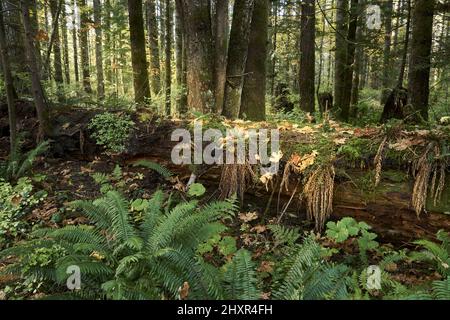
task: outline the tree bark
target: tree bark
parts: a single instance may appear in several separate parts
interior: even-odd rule
[[[165,0],[165,27],[166,31],[165,36],[165,114],[169,116],[171,113],[171,83],[172,81],[171,76],[172,72],[171,71],[171,67],[172,31],[172,12],[173,14],[172,6],[170,0]]]
[[[77,34],[76,13],[75,9],[76,9],[76,0],[73,1],[72,14],[72,34],[73,52],[74,68],[75,78],[75,82],[78,83],[80,79],[79,78],[79,73],[78,54],[78,48],[77,41],[78,43]]]
[[[92,90],[90,78],[89,50],[88,48],[89,18],[89,11],[88,13],[89,8],[87,7],[86,0],[78,0],[78,9],[80,13],[80,27],[79,34],[80,42],[81,58],[81,62],[83,81],[83,86],[86,93],[92,93]]]
[[[306,0],[302,2],[301,9],[301,27],[300,50],[300,64],[299,81],[300,103],[300,107],[303,111],[313,113],[315,109],[315,92],[314,88],[315,80],[315,0]]]
[[[215,50],[215,111],[216,112],[221,114],[224,102],[224,95],[226,79],[227,57],[228,46],[229,24],[228,18],[229,10],[229,0],[216,0],[215,3]],[[260,31],[264,33],[264,30]]]
[[[30,11],[29,0],[21,0],[21,4],[22,20],[25,33],[24,41],[28,59],[28,64],[30,71],[33,95],[35,105],[39,124],[39,128],[37,138],[38,141],[42,141],[47,136],[51,136],[49,119],[48,114],[48,110],[45,102],[45,98],[40,79],[40,73],[36,55],[36,51],[34,43],[33,32],[29,14]]]
[[[135,102],[140,104],[144,103],[146,99],[150,99],[150,92],[148,76],[148,70],[146,56],[145,43],[144,25],[142,7],[142,0],[128,0],[129,21],[132,63],[135,95]]]
[[[54,73],[54,79],[57,84],[62,84],[63,82],[62,64],[61,53],[61,44],[59,30],[59,18],[61,10],[62,1],[56,0],[50,0],[50,8],[52,19],[53,29],[51,46],[53,45],[53,51]]]
[[[347,34],[348,6],[348,0],[337,0],[336,15],[336,21],[335,48],[336,46],[335,55],[335,70],[334,93],[334,99],[336,107],[342,109],[344,104],[343,99],[345,88],[345,81],[347,49],[347,45],[346,38]]]
[[[431,52],[433,29],[433,17],[435,4],[435,0],[416,0],[413,11],[413,25],[411,43],[411,53],[409,67],[408,83],[409,101],[413,108],[424,120],[428,120],[429,84],[431,61]]]
[[[254,0],[235,0],[232,25],[230,35],[230,40],[228,52],[227,70],[226,74],[227,76],[225,88],[224,105],[222,114],[226,117],[231,119],[235,119],[239,117],[243,84],[245,75],[244,74],[247,57],[251,22],[254,3]]]
[[[15,92],[12,74],[11,71],[10,64],[7,47],[6,37],[4,25],[3,14],[3,2],[4,1],[0,0],[0,47],[1,61],[4,79],[5,83],[5,87],[8,109],[9,122],[10,142],[10,151],[11,157],[16,150],[17,134],[17,121],[16,117],[15,96]]]
[[[240,112],[240,116],[253,121],[264,121],[266,114],[265,105],[266,83],[266,68],[268,35],[269,4],[268,0],[255,0],[251,25],[248,54],[245,71],[246,76],[244,82]]]
[[[104,76],[103,65],[103,45],[102,40],[103,42],[102,21],[102,13],[100,0],[93,0],[94,13],[95,33],[95,48],[96,60],[97,82],[97,95],[99,100],[103,100],[105,96]]]
[[[65,0],[63,0],[62,4],[61,13],[61,25],[63,44],[63,54],[64,68],[64,72],[65,80],[67,84],[70,84],[70,65],[69,56],[68,39],[67,26],[67,22],[66,5]]]
[[[187,111],[186,80],[186,68],[184,59],[185,47],[185,43],[183,27],[183,14],[181,6],[179,1],[175,1],[175,44],[176,66],[176,79],[178,91],[177,98],[176,96],[177,111],[179,114],[183,114]]]
[[[392,21],[393,5],[393,0],[389,0],[384,3],[385,8],[384,13],[385,17],[384,21],[385,27],[385,34],[383,56],[383,82],[382,84],[384,89],[389,89],[392,85],[392,77],[391,50]]]
[[[152,93],[155,95],[159,94],[161,90],[160,67],[160,62],[158,40],[158,28],[157,24],[155,4],[155,0],[146,0],[147,23],[148,37],[149,41],[150,57],[150,76]]]
[[[348,121],[350,113],[350,109],[352,86],[355,52],[355,44],[357,27],[358,15],[358,0],[351,0],[350,15],[350,20],[348,28],[347,39],[347,44],[346,61],[344,71],[344,90],[341,97],[341,114],[340,116],[343,121]]]
[[[187,86],[188,94],[187,98],[188,102],[188,108],[193,111],[199,111],[205,113],[210,112],[214,107],[214,81],[213,77],[214,55],[212,39],[212,32],[209,7],[209,0],[179,0],[182,5],[186,46],[186,58]]]

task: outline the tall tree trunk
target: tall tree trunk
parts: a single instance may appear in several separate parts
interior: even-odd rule
[[[13,82],[13,78],[11,72],[9,58],[7,48],[6,37],[4,25],[3,14],[3,2],[4,1],[0,0],[0,47],[1,61],[4,79],[5,83],[5,87],[8,109],[9,122],[10,142],[10,151],[11,157],[16,150],[17,134],[17,122],[16,118],[15,95],[15,91]]]
[[[185,46],[184,42],[183,21],[183,15],[181,6],[179,1],[175,1],[175,42],[176,64],[176,79],[178,90],[178,94],[176,100],[177,106],[176,106],[178,114],[183,114],[187,111],[186,92],[185,71],[184,58]]]
[[[416,0],[413,11],[413,24],[411,42],[411,53],[409,67],[408,83],[409,101],[415,111],[419,113],[424,120],[428,120],[429,83],[431,63],[431,52],[433,29],[433,17],[435,4],[435,0]]]
[[[384,3],[384,17],[385,15],[384,22],[385,34],[383,56],[383,80],[382,84],[384,89],[391,88],[392,84],[392,76],[391,50],[392,22],[393,4],[393,0],[389,0]]]
[[[358,103],[359,99],[359,93],[361,82],[361,75],[363,74],[364,58],[364,44],[363,40],[365,32],[364,33],[365,17],[363,13],[359,17],[359,25],[357,29],[356,40],[356,45],[357,45],[356,49],[354,67],[354,72],[352,85],[351,108],[351,112],[354,116],[353,111]],[[365,4],[366,4],[365,0],[361,0],[360,7],[360,11],[363,12],[365,11]]]
[[[96,60],[97,82],[97,94],[99,100],[103,100],[105,95],[104,77],[103,64],[103,45],[102,40],[103,42],[102,21],[102,13],[100,0],[93,0],[94,13],[95,33],[95,48]]]
[[[358,15],[358,0],[351,0],[350,16],[350,20],[348,28],[347,41],[347,46],[346,61],[344,71],[344,90],[341,97],[341,114],[340,116],[343,121],[348,121],[349,117],[351,98],[352,86],[353,74],[355,51],[355,44],[357,27]]]
[[[79,78],[79,71],[78,56],[77,33],[76,12],[76,0],[73,1],[72,18],[72,36],[73,52],[74,68],[75,78],[75,82],[78,83],[80,79]]]
[[[39,27],[39,19],[38,14],[37,1],[36,0],[32,0],[31,5],[32,10],[31,13],[31,17],[30,17],[33,29],[33,35],[36,39],[38,37]],[[37,60],[39,65],[39,69],[42,70],[42,57],[40,41],[36,41],[35,48],[36,46],[36,50]]]
[[[65,80],[67,84],[70,84],[70,65],[69,56],[68,39],[67,26],[67,22],[66,5],[65,0],[63,0],[62,4],[61,13],[61,25],[63,44],[64,70]]]
[[[348,0],[337,0],[336,15],[336,23],[335,48],[336,46],[335,55],[335,70],[334,93],[334,99],[336,107],[341,108],[341,112],[344,104],[343,99],[345,88],[346,59],[347,55],[347,44],[346,40],[348,28],[347,26],[348,16]]]
[[[59,18],[61,10],[62,1],[56,0],[50,0],[50,8],[52,19],[53,29],[51,42],[50,46],[53,46],[54,70],[54,78],[56,83],[59,84],[63,83],[62,63],[61,54],[61,44],[59,30]]]
[[[148,76],[148,69],[146,57],[145,43],[144,25],[142,7],[142,0],[128,0],[129,21],[132,63],[135,95],[135,102],[140,103],[144,103],[146,99],[150,99],[150,92]]]
[[[104,68],[106,80],[108,84],[114,83],[113,82],[112,60],[111,39],[111,13],[112,9],[110,0],[105,0],[104,3],[103,17],[104,17],[103,21],[104,29],[106,30],[105,34],[105,38],[104,47],[106,52],[105,63],[105,68]]]
[[[158,40],[158,29],[156,15],[155,0],[147,0],[146,2],[147,22],[147,26],[149,42],[150,54],[150,71],[151,87],[153,95],[158,95],[161,90],[160,67],[160,62]]]
[[[206,113],[211,111],[214,107],[214,97],[213,64],[214,56],[213,52],[212,33],[209,6],[209,0],[179,0],[182,5],[186,45],[186,63],[188,99],[188,106],[190,110],[203,112]]]
[[[80,40],[81,60],[82,75],[83,81],[83,86],[86,93],[92,93],[92,90],[90,78],[90,74],[89,51],[88,44],[89,22],[89,8],[87,7],[86,0],[78,0],[78,9],[80,13],[80,25],[79,36]]]
[[[229,5],[229,0],[215,0],[215,32],[215,82],[215,112],[220,113],[222,112],[224,101],[224,95],[226,79],[227,54],[228,46],[229,22],[228,23]],[[264,30],[260,31],[264,33]]]
[[[405,30],[405,34],[404,45],[402,55],[402,59],[400,68],[399,75],[397,82],[397,88],[401,88],[403,85],[405,69],[406,69],[407,59],[409,44],[410,35],[411,13],[412,8],[411,7],[411,1],[413,0],[406,0],[407,8],[407,20]]]
[[[171,112],[171,73],[172,75],[171,68],[172,31],[172,18],[173,12],[171,2],[170,0],[165,0],[165,27],[166,31],[165,36],[165,114],[170,116]]]
[[[259,121],[265,120],[266,113],[265,108],[266,78],[266,68],[268,36],[269,0],[255,0],[251,27],[248,54],[245,71],[246,75],[244,82],[240,112],[241,117],[245,116],[248,120]]]
[[[251,22],[254,0],[235,0],[232,25],[230,35],[230,42],[228,51],[227,72],[224,100],[224,105],[222,114],[226,117],[232,119],[238,118],[240,109],[242,89],[245,75],[244,74],[247,57]]]
[[[315,92],[314,88],[315,80],[315,0],[306,0],[302,2],[301,9],[302,9],[301,18],[301,27],[300,50],[300,66],[299,81],[300,103],[300,108],[304,111],[313,113],[315,109]]]
[[[270,65],[270,93],[272,97],[272,106],[274,103],[275,99],[273,99],[275,94],[276,65],[277,59],[276,53],[278,42],[277,43],[278,37],[278,0],[275,0],[272,6],[273,10],[273,17],[274,15],[273,22],[271,40]]]
[[[33,94],[39,125],[39,129],[37,139],[39,141],[43,140],[46,136],[51,136],[47,105],[46,107],[44,92],[40,80],[40,73],[36,55],[36,51],[34,43],[33,32],[29,14],[30,13],[29,0],[21,0],[21,6],[22,18],[25,34],[24,41],[28,59],[28,64],[30,72]]]

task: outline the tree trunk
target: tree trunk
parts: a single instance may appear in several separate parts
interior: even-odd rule
[[[188,99],[188,106],[190,110],[208,113],[214,108],[214,90],[213,71],[214,59],[209,1],[207,0],[179,0],[182,5],[185,35],[186,39],[186,63]]]
[[[347,55],[347,44],[346,39],[347,35],[348,5],[348,0],[337,0],[336,17],[336,21],[335,48],[336,46],[335,55],[335,70],[334,93],[335,106],[342,109],[344,104],[343,99],[345,88],[346,59]]]
[[[347,49],[345,69],[344,76],[344,92],[342,93],[341,112],[341,120],[348,121],[349,117],[350,109],[352,86],[353,74],[354,66],[356,33],[357,29],[358,13],[358,0],[351,0],[350,16],[350,20],[348,28],[347,43]]]
[[[142,0],[128,0],[129,21],[132,63],[135,95],[135,102],[140,104],[144,103],[146,99],[150,99],[150,92],[148,76],[148,70],[146,56],[145,43],[144,25],[142,7]]]
[[[229,25],[228,17],[229,7],[229,0],[215,0],[215,31],[215,81],[215,112],[221,113],[224,103],[224,95],[226,80],[227,56],[228,45]],[[264,30],[261,31],[263,34]]]
[[[100,0],[93,0],[94,13],[95,33],[95,48],[96,60],[97,82],[97,94],[99,100],[103,100],[105,95],[104,76],[103,66],[103,62],[102,25],[102,13]]]
[[[384,13],[385,17],[384,21],[385,29],[385,34],[383,56],[383,88],[388,89],[392,87],[392,81],[391,73],[392,75],[391,52],[391,46],[392,24],[393,0],[389,0],[384,3],[385,8]]]
[[[165,27],[166,31],[165,36],[165,114],[170,116],[171,112],[171,81],[172,83],[171,74],[171,67],[172,31],[172,12],[173,14],[172,6],[170,0],[165,0]]]
[[[155,95],[159,94],[161,90],[160,67],[160,62],[158,40],[158,28],[157,24],[155,4],[155,0],[147,0],[146,4],[147,20],[147,26],[149,42],[150,54],[150,76],[152,93]]]
[[[224,105],[222,114],[226,117],[231,119],[235,119],[239,117],[243,84],[245,75],[244,74],[248,51],[250,28],[254,3],[254,0],[235,0],[232,25],[230,35],[230,40],[228,52],[227,70],[226,75],[227,76],[225,88]]]
[[[39,125],[39,129],[37,137],[37,141],[41,141],[47,136],[51,136],[47,105],[46,107],[44,92],[41,85],[39,68],[36,56],[36,50],[34,44],[33,32],[29,14],[30,13],[29,0],[21,0],[21,6],[22,18],[25,34],[24,41],[28,59],[28,64],[30,71],[34,102],[35,104]]]
[[[266,65],[267,55],[268,33],[269,4],[268,0],[255,0],[251,27],[248,54],[245,71],[246,76],[244,82],[240,112],[240,116],[253,121],[264,121],[266,114],[265,105],[266,83]]]
[[[65,0],[63,0],[61,11],[61,25],[63,44],[64,70],[65,80],[67,84],[70,84],[70,65],[69,56],[68,39],[67,26],[67,22],[66,5]]]
[[[0,47],[1,61],[4,79],[5,83],[5,87],[8,109],[9,122],[10,142],[10,151],[11,157],[16,150],[17,134],[17,122],[16,118],[15,97],[15,91],[13,82],[13,78],[11,72],[9,58],[7,48],[6,37],[4,25],[3,14],[3,2],[4,1],[0,0]]]
[[[76,14],[76,10],[75,12],[76,6],[76,1],[78,0],[74,0],[72,10],[72,32],[73,52],[74,68],[75,78],[75,82],[78,83],[80,79],[79,78],[79,71],[78,56],[77,33]]]
[[[57,84],[62,84],[63,82],[62,64],[61,53],[61,44],[59,30],[59,18],[61,10],[62,1],[56,0],[50,0],[50,9],[52,18],[53,30],[52,37],[50,46],[53,46],[54,70],[54,79]]]
[[[357,29],[356,40],[356,45],[357,45],[356,49],[354,67],[354,73],[352,82],[351,105],[351,110],[352,116],[356,116],[353,114],[355,107],[358,103],[359,99],[359,93],[361,81],[361,75],[364,76],[363,71],[364,61],[363,63],[364,55],[364,51],[363,40],[365,32],[364,33],[365,18],[363,13],[359,17],[359,25]],[[360,6],[360,11],[364,13],[365,7],[365,2],[366,1],[362,0]]]
[[[300,52],[300,66],[299,81],[300,103],[300,107],[303,111],[313,113],[315,109],[315,92],[314,88],[315,80],[315,0],[307,0],[302,2],[301,25]]]
[[[187,111],[186,92],[186,76],[184,58],[185,46],[184,42],[183,21],[183,15],[181,6],[179,1],[175,1],[175,43],[176,65],[176,79],[178,91],[177,98],[176,96],[177,111],[179,114],[183,114]]]
[[[428,120],[429,81],[430,75],[431,59],[430,55],[431,51],[433,31],[433,19],[435,0],[416,0],[413,12],[413,25],[411,43],[411,53],[409,67],[408,83],[409,101],[413,108],[424,120]]]
[[[399,75],[397,82],[397,87],[399,88],[403,86],[404,75],[406,67],[408,50],[409,46],[410,31],[411,17],[411,0],[406,0],[407,6],[407,20],[406,24],[404,44],[402,56],[402,60],[400,68]]]
[[[89,50],[88,46],[89,20],[89,15],[88,8],[86,4],[86,0],[78,0],[78,9],[80,13],[80,26],[79,35],[80,41],[81,59],[83,82],[83,86],[86,93],[92,93],[92,90],[90,78]]]

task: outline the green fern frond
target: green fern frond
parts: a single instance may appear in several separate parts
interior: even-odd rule
[[[226,267],[226,271],[224,275],[225,286],[228,299],[251,300],[256,300],[260,298],[260,293],[257,287],[257,280],[256,276],[255,265],[252,261],[250,252],[244,249],[241,249],[237,251],[232,260]]]
[[[132,165],[135,166],[141,166],[155,171],[165,178],[168,178],[172,176],[173,174],[171,171],[162,165],[148,160],[139,160]]]

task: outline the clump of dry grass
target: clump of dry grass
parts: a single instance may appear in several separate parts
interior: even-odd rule
[[[315,227],[316,231],[321,231],[327,219],[331,215],[333,208],[333,200],[334,186],[335,170],[332,164],[318,167],[307,176],[303,191],[303,195],[306,201],[306,206],[308,218],[315,221]]]
[[[435,142],[430,142],[424,152],[413,164],[412,169],[415,179],[412,196],[412,205],[418,217],[423,211],[424,212],[427,199],[429,195],[432,196],[435,206],[440,199],[445,186],[445,171],[446,165],[440,158],[441,153],[439,147]],[[430,193],[428,192],[430,180],[431,178],[431,184]]]
[[[236,196],[240,199],[241,203],[242,203],[244,195],[248,185],[254,180],[255,175],[251,165],[247,164],[223,164],[222,169],[220,183],[219,187],[220,191],[220,198],[224,199]]]

